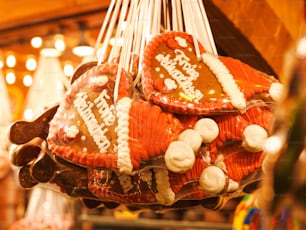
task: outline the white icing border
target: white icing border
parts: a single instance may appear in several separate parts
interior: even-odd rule
[[[118,151],[118,155],[117,166],[119,170],[120,173],[132,174],[133,167],[130,156],[130,150],[128,141],[129,139],[129,113],[132,102],[131,98],[125,97],[117,101],[116,109],[118,122],[117,127],[117,131],[118,139],[117,137]]]
[[[203,62],[207,65],[217,78],[219,83],[222,85],[224,92],[228,94],[230,98],[231,102],[235,108],[241,110],[246,108],[246,101],[243,94],[236,83],[233,76],[222,62],[215,56],[207,53],[203,53],[202,58]]]
[[[170,205],[169,206],[173,204],[175,200],[175,194],[172,189],[170,185],[168,173],[168,170],[159,168],[155,168],[157,169],[154,169],[157,192],[155,195],[156,199],[159,204],[168,205]]]

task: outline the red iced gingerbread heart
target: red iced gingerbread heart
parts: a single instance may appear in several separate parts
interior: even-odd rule
[[[117,76],[118,65],[106,63],[99,66],[92,67],[74,81],[71,88],[66,94],[56,114],[50,123],[49,134],[47,138],[50,150],[55,154],[74,163],[87,166],[97,166],[114,167],[116,164],[117,134],[116,132],[117,120],[115,108],[114,93],[115,79]],[[122,98],[130,98],[132,95],[132,81],[131,76],[122,70],[118,92],[118,101]]]
[[[47,137],[49,147],[52,153],[69,161],[82,166],[89,167],[96,167],[112,169],[117,169],[121,172],[130,173],[136,168],[141,167],[152,159],[164,153],[171,141],[175,140],[183,128],[179,120],[170,113],[162,111],[161,108],[146,101],[138,100],[132,97],[132,78],[126,71],[122,70],[121,72],[118,90],[118,100],[116,103],[114,98],[115,82],[117,75],[118,65],[114,63],[105,63],[101,65],[93,67],[74,81],[70,90],[66,93],[65,97],[53,119],[51,120],[48,138]]]
[[[218,113],[225,110],[242,110],[246,108],[247,100],[259,93],[268,92],[272,83],[277,81],[276,80],[264,74],[237,60],[230,58],[217,56],[204,52],[198,42],[201,52],[201,61],[197,57],[193,37],[185,32],[167,32],[153,38],[146,47],[144,51],[143,66],[142,88],[145,97],[150,101],[161,106],[166,110],[177,113],[192,114],[207,114]]]

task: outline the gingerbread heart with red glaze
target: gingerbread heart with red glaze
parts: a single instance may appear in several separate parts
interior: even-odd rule
[[[155,37],[149,42],[144,51],[142,83],[142,88],[145,98],[153,103],[161,106],[166,110],[177,113],[200,115],[219,113],[223,111],[235,111],[244,110],[247,106],[247,101],[252,99],[259,94],[269,93],[273,83],[277,83],[277,80],[272,77],[260,72],[241,62],[231,58],[215,56],[211,54],[205,53],[200,43],[198,45],[201,52],[201,60],[198,60],[193,37],[185,32],[168,32]]]
[[[71,88],[65,95],[65,100],[61,103],[57,112],[51,121],[47,140],[51,152],[58,156],[76,164],[87,167],[94,167],[118,170],[122,173],[132,173],[133,170],[141,167],[151,160],[163,154],[171,142],[177,138],[183,127],[178,119],[171,114],[163,111],[159,107],[148,102],[133,98],[132,78],[123,68],[120,74],[118,92],[118,101],[115,101],[115,86],[118,70],[118,64],[114,63],[105,63],[99,66],[92,67],[74,81]]]
[[[115,167],[117,158],[116,156],[117,142],[116,143],[117,134],[115,129],[117,125],[117,121],[114,96],[115,80],[117,76],[118,69],[118,65],[114,63],[107,63],[89,68],[74,81],[70,89],[66,92],[64,100],[61,103],[57,112],[51,121],[47,140],[51,152],[67,160],[83,166],[96,166]],[[133,93],[132,88],[132,78],[128,73],[122,70],[118,90],[118,100],[125,98],[131,98]]]

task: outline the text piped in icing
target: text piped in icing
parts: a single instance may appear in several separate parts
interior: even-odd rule
[[[186,96],[198,103],[201,98],[203,98],[203,95],[200,90],[196,89],[193,83],[193,81],[198,80],[196,79],[200,76],[198,71],[196,69],[197,65],[193,64],[190,63],[190,59],[183,51],[179,49],[175,49],[174,51],[175,57],[171,59],[170,54],[165,55],[161,54],[156,55],[155,58],[160,64],[178,84],[182,89]],[[185,75],[183,72],[176,68],[178,64],[185,72]]]
[[[80,93],[76,94],[76,98],[74,99],[73,103],[77,111],[84,122],[87,128],[89,133],[92,137],[94,141],[97,145],[101,153],[106,152],[110,146],[110,142],[105,134],[108,132],[108,128],[105,126],[109,126],[113,124],[116,118],[112,112],[115,109],[111,109],[109,105],[107,104],[106,99],[110,97],[104,89],[94,101],[94,104],[88,100],[88,95],[84,93]],[[96,106],[103,121],[99,123],[92,110],[93,106]]]

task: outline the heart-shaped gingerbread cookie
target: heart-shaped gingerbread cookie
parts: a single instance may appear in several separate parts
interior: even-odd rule
[[[167,32],[155,37],[149,42],[144,51],[142,83],[142,89],[145,97],[153,103],[161,106],[166,110],[177,113],[203,115],[218,113],[222,111],[233,111],[244,110],[247,106],[247,101],[252,99],[256,95],[264,93],[271,93],[272,83],[277,83],[276,79],[258,71],[239,61],[231,58],[216,56],[205,52],[199,43],[201,53],[201,60],[198,60],[193,37],[185,32]]]
[[[126,71],[122,70],[118,90],[118,100],[116,103],[114,97],[115,80],[117,76],[118,65],[114,63],[105,63],[99,66],[96,66],[88,70],[74,81],[70,90],[65,94],[65,100],[61,103],[57,112],[50,123],[49,135],[47,139],[50,150],[56,155],[76,164],[87,167],[96,167],[118,170],[122,173],[130,174],[135,169],[141,167],[151,160],[163,154],[166,150],[170,142],[177,138],[183,128],[179,120],[170,113],[164,112],[157,106],[141,100],[132,97],[132,78]]]

